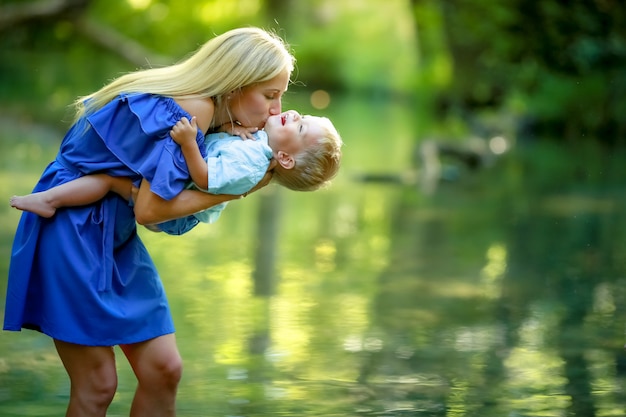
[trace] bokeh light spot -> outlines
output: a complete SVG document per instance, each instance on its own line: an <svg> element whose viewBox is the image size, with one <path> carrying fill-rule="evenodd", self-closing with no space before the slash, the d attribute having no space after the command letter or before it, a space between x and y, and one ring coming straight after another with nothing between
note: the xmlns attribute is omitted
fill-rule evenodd
<svg viewBox="0 0 626 417"><path fill-rule="evenodd" d="M330 97L329 93L323 90L316 90L311 94L310 101L312 106L317 109L323 109L327 108L330 103Z"/></svg>

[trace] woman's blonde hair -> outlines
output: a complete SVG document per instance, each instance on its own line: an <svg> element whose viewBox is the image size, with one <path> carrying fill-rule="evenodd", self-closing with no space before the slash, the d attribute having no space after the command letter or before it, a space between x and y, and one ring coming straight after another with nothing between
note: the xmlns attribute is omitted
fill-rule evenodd
<svg viewBox="0 0 626 417"><path fill-rule="evenodd" d="M339 169L341 160L341 148L343 143L339 134L330 123L330 126L322 126L324 133L316 142L303 150L295 156L295 166L291 169L285 169L279 165L274 169L273 180L287 188L296 191L313 191L329 184L331 179L335 177Z"/></svg>
<svg viewBox="0 0 626 417"><path fill-rule="evenodd" d="M216 106L216 113L224 104L223 96L230 92L249 85L270 80L286 70L290 77L294 68L295 59L288 49L287 44L277 35L259 28L250 27L234 29L211 39L184 60L170 66L135 71L121 76L90 95L78 98L75 102L76 119L100 108L121 93L149 93L178 98L213 98Z"/></svg>

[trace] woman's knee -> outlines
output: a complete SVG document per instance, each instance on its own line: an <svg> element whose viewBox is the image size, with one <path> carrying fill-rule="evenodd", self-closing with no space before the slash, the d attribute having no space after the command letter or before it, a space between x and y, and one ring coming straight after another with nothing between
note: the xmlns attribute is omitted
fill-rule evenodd
<svg viewBox="0 0 626 417"><path fill-rule="evenodd" d="M136 374L140 386L145 390L153 392L159 392L164 395L167 393L175 393L182 377L182 371L183 367L181 358L178 354L170 355L161 356L154 358L143 366Z"/></svg>
<svg viewBox="0 0 626 417"><path fill-rule="evenodd" d="M176 346L174 335L165 335L137 345L129 345L121 346L130 362L140 383L145 386L158 386L170 388L176 388L182 376L182 372L183 366L181 357Z"/></svg>
<svg viewBox="0 0 626 417"><path fill-rule="evenodd" d="M72 388L77 391L85 398L89 401L100 406L108 406L112 401L115 395L117 389L118 383L117 373L114 361L105 361L91 368L85 368L83 373L78 378L72 379Z"/></svg>
<svg viewBox="0 0 626 417"><path fill-rule="evenodd" d="M118 384L117 373L114 365L106 364L90 368L86 367L82 372L74 372L70 374L71 386L71 399L70 403L79 410L92 412L96 414L102 410L106 410L113 400L117 389Z"/></svg>
<svg viewBox="0 0 626 417"><path fill-rule="evenodd" d="M114 354L112 347L91 347L78 345L55 340L56 348L70 378L72 395L81 401L93 404L100 404L107 405L113 400L117 387L117 373Z"/></svg>
<svg viewBox="0 0 626 417"><path fill-rule="evenodd" d="M82 383L78 390L83 390L83 395L89 398L90 401L99 406L104 407L108 406L112 402L117 390L118 382L116 371L106 370L108 371L100 371L92 373L92 378L89 384Z"/></svg>
<svg viewBox="0 0 626 417"><path fill-rule="evenodd" d="M155 365L156 370L164 386L177 387L182 377L183 367L182 358L178 352L173 352L157 361Z"/></svg>

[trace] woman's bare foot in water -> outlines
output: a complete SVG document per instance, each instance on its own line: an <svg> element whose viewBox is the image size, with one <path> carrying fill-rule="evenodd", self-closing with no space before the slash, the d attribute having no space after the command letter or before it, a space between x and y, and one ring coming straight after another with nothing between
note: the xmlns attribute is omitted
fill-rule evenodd
<svg viewBox="0 0 626 417"><path fill-rule="evenodd" d="M55 215L56 209L45 197L42 193L34 193L22 196L14 196L10 198L10 204L11 206L20 210L32 212L42 217L49 218Z"/></svg>

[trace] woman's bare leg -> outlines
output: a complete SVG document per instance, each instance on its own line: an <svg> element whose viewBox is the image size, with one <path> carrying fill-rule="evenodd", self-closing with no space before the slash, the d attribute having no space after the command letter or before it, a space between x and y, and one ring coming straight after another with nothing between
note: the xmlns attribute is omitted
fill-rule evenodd
<svg viewBox="0 0 626 417"><path fill-rule="evenodd" d="M120 346L127 358L138 380L138 384L130 413L130 417L172 417L176 415L175 404L178 385L182 375L182 360L178 351L174 334L168 334L141 343Z"/></svg>
<svg viewBox="0 0 626 417"><path fill-rule="evenodd" d="M104 417L108 408L114 397L117 386L117 377L113 347L98 347L78 345L55 340L55 346L69 376L71 384L70 399L65 417Z"/></svg>
<svg viewBox="0 0 626 417"><path fill-rule="evenodd" d="M10 200L10 205L18 209L32 212L40 216L48 218L53 216L58 208L62 207L79 206L90 204L102 199L110 191L118 193L127 200L130 198L132 183L130 179L125 177L114 177L104 174L93 174L84 176L41 192L34 193L23 196L13 196Z"/></svg>

